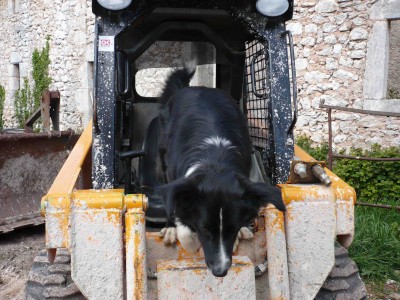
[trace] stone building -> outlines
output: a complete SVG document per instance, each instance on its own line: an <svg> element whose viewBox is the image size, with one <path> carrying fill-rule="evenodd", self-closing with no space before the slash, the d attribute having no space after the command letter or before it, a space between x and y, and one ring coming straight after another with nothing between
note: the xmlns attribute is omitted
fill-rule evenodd
<svg viewBox="0 0 400 300"><path fill-rule="evenodd" d="M400 44L398 42L400 34L399 22L400 14L400 0L297 0L294 19L288 26L295 36L296 52L297 78L299 89L299 120L296 127L297 131L308 135L316 142L327 141L327 113L318 107L322 99L326 104L371 110L394 111L400 112L400 99L388 99L388 82L393 90L400 90L399 67ZM333 115L334 148L367 147L375 143L387 146L400 146L399 118L380 117L336 111Z"/></svg>
<svg viewBox="0 0 400 300"><path fill-rule="evenodd" d="M299 95L299 119L297 125L297 133L308 134L316 144L327 140L327 115L325 110L318 108L322 99L326 104L364 109L400 112L400 99L387 99L400 91L400 20L400 0L295 0L295 8L294 19L287 25L294 35ZM13 93L20 85L23 77L30 76L31 64L31 56L34 48L40 48L44 46L47 34L50 36L50 75L53 81L51 88L60 90L62 96L61 105L61 129L71 128L80 131L91 115L91 93L93 74L93 43L94 17L91 12L91 1L77 0L0 0L1 35L0 44L0 82L7 90L4 118L8 127L14 126L13 111ZM400 146L400 118L379 117L337 111L333 114L334 148L365 147L378 143L387 146ZM166 71L156 69L168 67L161 63L153 65L149 64L145 56L140 59L141 67L150 68L155 73L145 78L141 85L158 86ZM176 56L180 50L183 54L187 48L175 44L177 51L164 51L163 55L175 66L179 65L180 58ZM148 51L149 55L154 57L154 52L163 51L162 45L158 44ZM159 79L154 74L160 74Z"/></svg>
<svg viewBox="0 0 400 300"><path fill-rule="evenodd" d="M0 0L0 54L0 83L6 90L6 99L3 119L6 127L12 127L16 125L14 118L14 92L22 85L24 77L31 78L32 65L31 60L34 48L41 49L45 46L47 36L50 36L50 55L51 63L49 67L50 76L52 80L51 89L61 91L60 123L62 129L72 128L78 131L82 130L82 124L88 121L91 106L90 93L93 83L93 43L94 17L91 11L91 1L81 0Z"/></svg>

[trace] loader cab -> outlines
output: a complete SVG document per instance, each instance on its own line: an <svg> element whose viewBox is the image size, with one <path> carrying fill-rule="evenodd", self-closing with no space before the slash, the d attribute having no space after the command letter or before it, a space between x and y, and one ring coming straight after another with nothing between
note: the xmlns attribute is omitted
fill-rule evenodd
<svg viewBox="0 0 400 300"><path fill-rule="evenodd" d="M157 126L154 121L158 110L157 98L162 90L164 80L172 68L182 67L184 62L197 61L197 77L193 85L203 85L222 89L232 96L246 115L253 144L263 166L272 171L266 175L272 184L287 182L294 146L292 130L296 120L293 47L290 32L285 29L285 22L293 17L293 0L211 1L178 1L92 0L92 6L96 19L94 103L93 118L92 180L94 189L114 188L124 186L127 194L162 184L162 177L157 170Z"/></svg>

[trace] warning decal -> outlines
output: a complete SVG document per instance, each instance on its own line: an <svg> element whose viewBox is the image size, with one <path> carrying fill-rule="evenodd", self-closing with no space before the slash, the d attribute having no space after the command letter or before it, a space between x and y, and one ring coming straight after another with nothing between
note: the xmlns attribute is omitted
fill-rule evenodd
<svg viewBox="0 0 400 300"><path fill-rule="evenodd" d="M114 36L99 36L98 51L109 52L114 52Z"/></svg>

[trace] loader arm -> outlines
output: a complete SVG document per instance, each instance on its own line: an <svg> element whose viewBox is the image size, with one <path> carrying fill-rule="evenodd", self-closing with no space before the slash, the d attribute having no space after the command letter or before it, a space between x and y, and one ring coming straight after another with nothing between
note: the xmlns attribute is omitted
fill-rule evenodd
<svg viewBox="0 0 400 300"><path fill-rule="evenodd" d="M125 195L123 190L74 190L75 184L91 145L91 124L89 124L65 163L47 195L42 200L42 211L46 219L46 246L50 251L50 258L55 257L55 248L69 248L72 258L72 278L84 295L91 300L106 295L112 299L135 298L146 298L149 293L154 293L154 284L147 281L147 269L162 270L162 276L179 276L173 272L188 272L205 285L211 281L196 262L196 274L191 274L190 269L194 266L191 259L202 259L204 255L201 251L195 255L190 255L179 246L174 248L165 247L157 233L146 232L144 218L147 205L147 197L141 194ZM346 246L350 245L353 235L354 206L355 196L354 190L329 170L326 171L333 183L329 188L321 184L280 184L287 210L285 214L270 206L260 211L259 225L253 241L241 243L236 255L240 261L240 257L248 256L253 264L260 264L267 256L268 262L269 299L310 299L315 296L334 264L334 241L336 237ZM300 148L295 146L295 158L304 161L315 160ZM248 274L249 263L238 266L240 274ZM111 283L112 288L105 289L106 283ZM160 268L157 261L165 261Z"/></svg>

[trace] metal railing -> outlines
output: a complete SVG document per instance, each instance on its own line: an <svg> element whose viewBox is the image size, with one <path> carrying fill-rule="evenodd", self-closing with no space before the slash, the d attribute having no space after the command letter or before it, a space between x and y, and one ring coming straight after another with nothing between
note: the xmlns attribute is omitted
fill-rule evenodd
<svg viewBox="0 0 400 300"><path fill-rule="evenodd" d="M323 99L318 107L326 109L328 116L328 169L332 170L333 163L333 159L352 159L357 160L376 161L380 161L391 162L400 161L400 157L377 158L375 157L363 157L357 156L343 155L337 154L333 152L333 144L332 121L332 110L336 110L349 112L361 114L365 114L378 116L395 117L400 117L400 113L375 111L358 109L336 106L325 105ZM379 204L368 203L362 202L356 202L357 205L367 206L380 208L391 209L395 209L400 211L400 206L395 206Z"/></svg>

